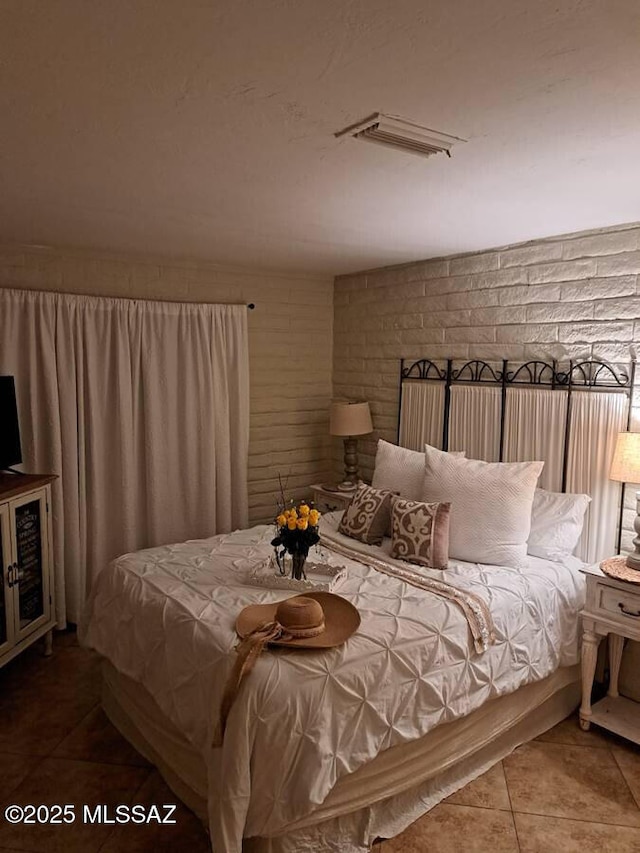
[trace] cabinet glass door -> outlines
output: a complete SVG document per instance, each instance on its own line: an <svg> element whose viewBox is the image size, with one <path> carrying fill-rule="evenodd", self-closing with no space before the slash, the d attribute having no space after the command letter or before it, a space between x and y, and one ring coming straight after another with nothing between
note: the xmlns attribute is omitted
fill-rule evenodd
<svg viewBox="0 0 640 853"><path fill-rule="evenodd" d="M46 537L45 528L47 524L45 496L41 493L12 503L14 515L15 545L18 581L15 620L16 630L19 636L23 636L43 623L48 617L49 610L47 561L48 555L45 550Z"/></svg>
<svg viewBox="0 0 640 853"><path fill-rule="evenodd" d="M9 585L9 569L11 565L11 545L8 506L0 507L0 656L11 644L13 633L13 599L12 590Z"/></svg>

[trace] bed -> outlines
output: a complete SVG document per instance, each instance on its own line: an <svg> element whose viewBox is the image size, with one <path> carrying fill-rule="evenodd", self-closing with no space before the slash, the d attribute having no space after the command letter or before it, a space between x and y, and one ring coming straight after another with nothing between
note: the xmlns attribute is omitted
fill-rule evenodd
<svg viewBox="0 0 640 853"><path fill-rule="evenodd" d="M335 591L359 608L360 629L342 646L324 652L278 649L264 652L242 686L230 713L222 747L213 747L223 692L234 658L236 616L245 605L280 600L290 593L249 585L250 573L271 554L272 525L125 555L100 574L92 590L80 638L104 657L104 708L116 727L160 770L176 794L208 824L215 853L365 853L377 837L393 837L430 808L523 744L567 717L579 704L579 614L584 602L584 585L575 551L590 561L612 550L619 496L607 479L608 447L628 421L634 371L617 371L601 362L502 364L497 368L480 361L440 365L424 359L400 368L399 446L379 442L372 485L415 500L427 486L425 460L431 451L450 461L455 455L424 446L426 442L495 462L545 459L543 489L562 489L543 493L552 527L559 519L551 507L583 500L571 547L562 555L532 554L533 529L523 540L525 562L475 561L491 537L470 529L472 549L463 559L451 559L445 571L421 568L418 572L391 556L388 536L378 545L359 543L339 532L341 513L325 515L321 523L322 559L346 569L346 578ZM389 459L413 453L411 464L381 464L380 445L386 445ZM526 512L526 528L535 515L534 482ZM582 534L586 496L564 492L585 492L593 498ZM459 483L458 509L467 497L464 477ZM477 505L491 506L489 499L473 504L466 517L473 519Z"/></svg>
<svg viewBox="0 0 640 853"><path fill-rule="evenodd" d="M245 604L281 599L288 594L246 585L253 566L270 554L273 527L263 525L245 531L125 555L100 574L89 602L80 638L104 657L104 706L112 721L135 746L158 766L177 795L209 824L214 851L290 853L297 851L366 851L377 837L389 837L524 742L565 718L578 704L578 616L584 592L577 558L554 562L531 557L527 571L453 561L445 574L450 588L482 598L490 608L496 643L477 653L465 615L453 599L415 587L366 564L370 560L392 566L387 538L381 546L360 545L337 532L339 513L325 516L321 527L326 560L349 571L337 592L357 606L363 619L359 631L343 646L324 653L277 650L264 653L242 687L229 718L222 749L211 747L221 696L233 654L235 616ZM425 575L441 581L443 573L426 569Z"/></svg>

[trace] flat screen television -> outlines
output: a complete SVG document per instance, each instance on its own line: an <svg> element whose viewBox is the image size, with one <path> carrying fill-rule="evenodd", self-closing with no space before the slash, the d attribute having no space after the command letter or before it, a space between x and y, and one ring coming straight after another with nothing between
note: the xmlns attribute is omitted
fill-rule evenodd
<svg viewBox="0 0 640 853"><path fill-rule="evenodd" d="M0 471L22 462L19 425L16 400L14 376L0 376Z"/></svg>

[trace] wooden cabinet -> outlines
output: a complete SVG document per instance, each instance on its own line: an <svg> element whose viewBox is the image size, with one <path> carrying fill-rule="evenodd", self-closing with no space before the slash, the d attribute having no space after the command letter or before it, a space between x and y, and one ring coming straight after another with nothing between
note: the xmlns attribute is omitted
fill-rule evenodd
<svg viewBox="0 0 640 853"><path fill-rule="evenodd" d="M587 582L586 604L582 614L583 635L582 642L582 704L580 710L580 726L587 731L593 723L640 744L640 703L619 695L618 680L625 638L640 641L640 586L617 580L603 574L597 565L583 568ZM610 681L607 696L592 706L591 696L599 644L606 635L609 640L609 659Z"/></svg>
<svg viewBox="0 0 640 853"><path fill-rule="evenodd" d="M37 639L46 634L45 654L51 651L51 632L54 624L51 516L51 483L55 478L51 476L0 474L0 667Z"/></svg>

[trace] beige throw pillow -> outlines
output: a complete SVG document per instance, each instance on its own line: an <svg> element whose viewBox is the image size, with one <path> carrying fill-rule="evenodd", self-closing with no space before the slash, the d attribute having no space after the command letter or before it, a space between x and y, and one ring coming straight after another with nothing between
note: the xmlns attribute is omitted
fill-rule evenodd
<svg viewBox="0 0 640 853"><path fill-rule="evenodd" d="M427 446L425 453L425 472L423 498L426 502L446 501L451 503L450 536L450 558L485 564L525 568L527 564L527 542L530 532L532 507L537 480L543 468L544 462L492 463L456 457Z"/></svg>
<svg viewBox="0 0 640 853"><path fill-rule="evenodd" d="M393 492L374 488L365 484L361 483L350 503L345 510L338 528L340 533L367 544L381 544L390 522L390 500Z"/></svg>
<svg viewBox="0 0 640 853"><path fill-rule="evenodd" d="M392 501L391 517L392 521L392 543L391 556L402 560L431 568L447 569L448 563L450 504L441 502L431 503L407 500L395 497Z"/></svg>

